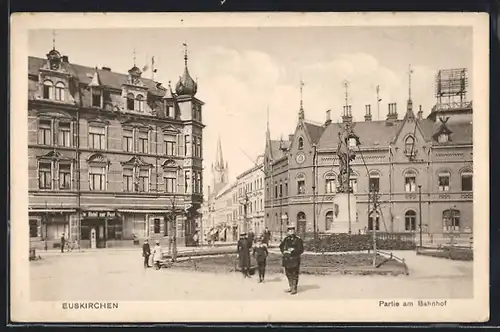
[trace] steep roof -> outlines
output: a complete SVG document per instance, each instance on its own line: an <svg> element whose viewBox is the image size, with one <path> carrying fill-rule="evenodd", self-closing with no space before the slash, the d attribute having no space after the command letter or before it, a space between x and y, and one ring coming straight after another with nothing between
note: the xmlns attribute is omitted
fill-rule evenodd
<svg viewBox="0 0 500 332"><path fill-rule="evenodd" d="M282 148L286 150L290 147L291 142L286 140L280 141L282 140L271 140L271 146L273 159L276 160L280 159L285 156L286 152L281 149Z"/></svg>
<svg viewBox="0 0 500 332"><path fill-rule="evenodd" d="M313 144L317 144L319 141L325 129L325 127L321 125L313 124L314 123L304 121L304 125L311 139Z"/></svg>
<svg viewBox="0 0 500 332"><path fill-rule="evenodd" d="M115 89L121 89L129 74L118 73L103 69L93 68L71 63L63 64L69 72L74 76L83 84L87 85L91 82L96 70L103 86ZM39 71L47 61L46 59L29 56L28 59L28 74L38 76ZM143 82L149 93L161 97L165 95L166 89L163 87L158 87L158 83L150 79L142 77L141 80Z"/></svg>

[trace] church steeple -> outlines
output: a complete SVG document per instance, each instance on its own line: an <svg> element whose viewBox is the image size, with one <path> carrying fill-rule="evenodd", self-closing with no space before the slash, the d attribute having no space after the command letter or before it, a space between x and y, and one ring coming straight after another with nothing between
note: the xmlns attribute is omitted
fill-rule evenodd
<svg viewBox="0 0 500 332"><path fill-rule="evenodd" d="M219 135L218 140L216 153L216 157L215 168L218 169L223 169L225 165L224 164L222 149L221 140Z"/></svg>
<svg viewBox="0 0 500 332"><path fill-rule="evenodd" d="M215 193L228 183L228 162L224 163L221 140L219 135L217 144L216 153L215 164L212 164L213 186Z"/></svg>

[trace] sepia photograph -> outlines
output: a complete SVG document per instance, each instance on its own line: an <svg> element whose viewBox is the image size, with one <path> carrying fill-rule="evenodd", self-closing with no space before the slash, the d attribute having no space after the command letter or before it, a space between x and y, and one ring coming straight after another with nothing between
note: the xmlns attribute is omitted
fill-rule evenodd
<svg viewBox="0 0 500 332"><path fill-rule="evenodd" d="M178 14L66 14L20 15L13 17L11 133L11 314L22 321L155 322L196 321L483 321L488 319L489 206L488 151L488 15L474 14L296 14Z"/></svg>

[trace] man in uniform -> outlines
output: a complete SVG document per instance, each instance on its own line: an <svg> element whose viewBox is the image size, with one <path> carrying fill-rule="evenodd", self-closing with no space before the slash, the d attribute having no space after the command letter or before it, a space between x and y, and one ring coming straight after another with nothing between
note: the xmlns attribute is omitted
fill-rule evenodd
<svg viewBox="0 0 500 332"><path fill-rule="evenodd" d="M295 230L295 224L290 223L288 227L288 234L283 240L280 245L280 250L283 255L283 261L282 261L286 276L288 280L289 288L285 291L296 295L299 276L300 264L300 255L304 252L303 244L303 240L296 235Z"/></svg>
<svg viewBox="0 0 500 332"><path fill-rule="evenodd" d="M241 233L240 238L237 244L237 249L239 264L242 273L245 278L250 278L249 267L250 269L250 249L251 247L248 240L247 235L246 233Z"/></svg>

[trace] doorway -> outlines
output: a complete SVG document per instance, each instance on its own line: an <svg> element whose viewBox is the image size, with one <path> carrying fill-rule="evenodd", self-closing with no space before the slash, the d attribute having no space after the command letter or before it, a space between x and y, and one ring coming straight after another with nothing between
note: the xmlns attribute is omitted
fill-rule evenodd
<svg viewBox="0 0 500 332"><path fill-rule="evenodd" d="M95 248L106 248L106 243L105 224L104 219L83 219L81 225L81 235L82 245L88 243L87 247L91 248L93 240L92 241L93 236L93 232L95 232Z"/></svg>

